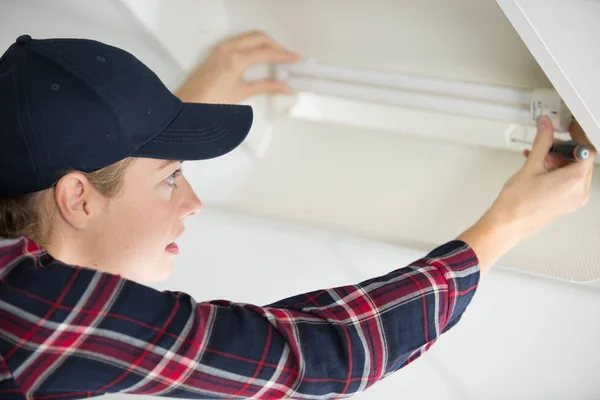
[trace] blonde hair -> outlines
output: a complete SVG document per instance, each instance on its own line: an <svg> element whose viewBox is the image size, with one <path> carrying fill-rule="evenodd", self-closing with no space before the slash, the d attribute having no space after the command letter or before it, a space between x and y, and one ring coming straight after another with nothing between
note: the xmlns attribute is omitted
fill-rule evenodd
<svg viewBox="0 0 600 400"><path fill-rule="evenodd" d="M55 187L41 191L8 197L0 197L0 238L17 238L25 236L39 242L43 242L46 230L42 209L43 200L50 192L54 193ZM125 171L133 162L136 158L127 158L96 171L87 173L81 172L100 193L107 197L113 197L119 193L122 187Z"/></svg>

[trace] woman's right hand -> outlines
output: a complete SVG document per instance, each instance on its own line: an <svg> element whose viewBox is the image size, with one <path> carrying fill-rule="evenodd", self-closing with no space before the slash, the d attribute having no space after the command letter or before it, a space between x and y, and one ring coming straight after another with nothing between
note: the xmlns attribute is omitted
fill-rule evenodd
<svg viewBox="0 0 600 400"><path fill-rule="evenodd" d="M565 160L556 155L548 153L554 141L554 133L551 122L546 116L539 119L537 134L531 151L523 152L527 159L523 167L508 180L495 202L479 221L472 227L457 238L469 244L478 256L482 273L486 272L500 257L516 244L530 237L558 218L584 206L588 201L594 161L597 152L577 122L573 122L570 129L571 138L576 141L587 146L591 154L586 160L572 163Z"/></svg>

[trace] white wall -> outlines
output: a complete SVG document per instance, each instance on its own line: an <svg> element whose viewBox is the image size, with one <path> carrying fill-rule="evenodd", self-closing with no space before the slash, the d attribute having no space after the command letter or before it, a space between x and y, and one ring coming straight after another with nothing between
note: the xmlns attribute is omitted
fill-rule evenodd
<svg viewBox="0 0 600 400"><path fill-rule="evenodd" d="M1 0L0 5L0 50L2 54L21 34L29 34L34 38L61 37L76 37L93 39L117 46L131 52L143 62L151 66L155 73L168 85L175 85L181 78L177 64L170 54L161 48L151 36L143 34L135 20L129 17L126 9L119 0L107 0L99 2L90 1L60 0L45 1L41 0Z"/></svg>

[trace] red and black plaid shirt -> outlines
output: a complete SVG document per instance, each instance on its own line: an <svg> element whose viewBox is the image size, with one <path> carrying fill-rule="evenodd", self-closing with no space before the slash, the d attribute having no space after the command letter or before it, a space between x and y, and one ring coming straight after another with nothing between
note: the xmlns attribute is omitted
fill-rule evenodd
<svg viewBox="0 0 600 400"><path fill-rule="evenodd" d="M43 399L76 399L117 392L180 398L293 398L297 399L342 398L365 389L411 362L425 352L441 334L457 323L474 294L479 278L478 260L472 249L462 241L451 241L410 265L358 284L305 293L264 306L218 301L198 302L183 292L159 291L112 274L65 264L54 259L35 242L24 238L19 240L0 240L0 400Z"/></svg>

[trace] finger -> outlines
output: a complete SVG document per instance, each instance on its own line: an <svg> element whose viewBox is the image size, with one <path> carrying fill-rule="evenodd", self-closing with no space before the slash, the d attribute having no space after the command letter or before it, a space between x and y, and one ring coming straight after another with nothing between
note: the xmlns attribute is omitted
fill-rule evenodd
<svg viewBox="0 0 600 400"><path fill-rule="evenodd" d="M564 177L561 179L571 179L575 177L582 182L581 183L584 187L586 195L588 195L591 184L594 164L592 158L589 158L583 161L571 162L567 162L567 165L558 168L551 173L561 175Z"/></svg>
<svg viewBox="0 0 600 400"><path fill-rule="evenodd" d="M547 171L551 171L560 168L564 167L570 164L570 162L562 157L556 154L548 154L545 159L544 161L545 163L545 167Z"/></svg>
<svg viewBox="0 0 600 400"><path fill-rule="evenodd" d="M246 84L246 89L248 97L254 95L268 93L284 93L288 94L292 92L291 88L286 84L282 82L275 80L269 80L250 82Z"/></svg>
<svg viewBox="0 0 600 400"><path fill-rule="evenodd" d="M573 140L577 141L579 143L583 144L588 147L591 153L589 158L593 158L591 156L595 156L596 152L596 148L592 144L587 136L577 121L574 119L569 129L569 132Z"/></svg>
<svg viewBox="0 0 600 400"><path fill-rule="evenodd" d="M581 161L570 161L564 160L560 162L564 164L559 168L566 172L570 171L573 173L579 174L580 176L585 177L585 181L586 189L589 189L589 186L591 183L592 174L594 169L594 159L590 157L588 159Z"/></svg>
<svg viewBox="0 0 600 400"><path fill-rule="evenodd" d="M264 32L260 31L252 31L247 33L240 35L232 39L232 42L235 48L239 50L248 50L257 48L262 47L269 47L274 49L278 49L291 54L296 54L286 49L281 45L272 39L269 35Z"/></svg>
<svg viewBox="0 0 600 400"><path fill-rule="evenodd" d="M276 49L268 47L263 47L259 49L245 50L240 58L242 61L243 67L245 68L251 65L269 63L291 63L299 60L299 56L295 54L287 52L286 50Z"/></svg>
<svg viewBox="0 0 600 400"><path fill-rule="evenodd" d="M544 160L544 167L547 171L551 171L555 169L564 167L570 163L569 161L558 155L549 153ZM522 152L526 159L529 158L530 150L526 149Z"/></svg>
<svg viewBox="0 0 600 400"><path fill-rule="evenodd" d="M538 127L534 142L526 163L528 167L540 172L545 169L545 164L544 166L545 159L553 143L553 128L550 120L547 116L543 116L538 119Z"/></svg>
<svg viewBox="0 0 600 400"><path fill-rule="evenodd" d="M594 164L596 156L596 151L591 144L586 144L586 146L591 146L590 149L590 154L587 159L581 161L576 162L581 165L582 168L586 170L586 182L589 175L589 180L591 184L591 176L594 168ZM579 137L577 138L579 139L573 139L576 140L580 143L585 143L584 141L580 142L578 141L581 140L587 140L581 136L575 135Z"/></svg>
<svg viewBox="0 0 600 400"><path fill-rule="evenodd" d="M564 174L564 176L576 176L581 178L582 182L586 182L588 178L589 172L589 166L581 161L576 162L570 162L566 165L562 167L557 169L554 173L559 174Z"/></svg>
<svg viewBox="0 0 600 400"><path fill-rule="evenodd" d="M589 192L589 189L591 185L593 170L594 170L595 152L590 154L589 158L583 161L587 164L588 172L587 170L586 180L585 184L586 192Z"/></svg>
<svg viewBox="0 0 600 400"><path fill-rule="evenodd" d="M265 33L261 31L255 30L241 34L235 37L230 40L231 44L237 49L247 49L267 45L271 46L276 45L272 39Z"/></svg>
<svg viewBox="0 0 600 400"><path fill-rule="evenodd" d="M591 185L593 170L593 166L588 172L587 177L586 175L585 187L586 193L589 193L589 190Z"/></svg>

